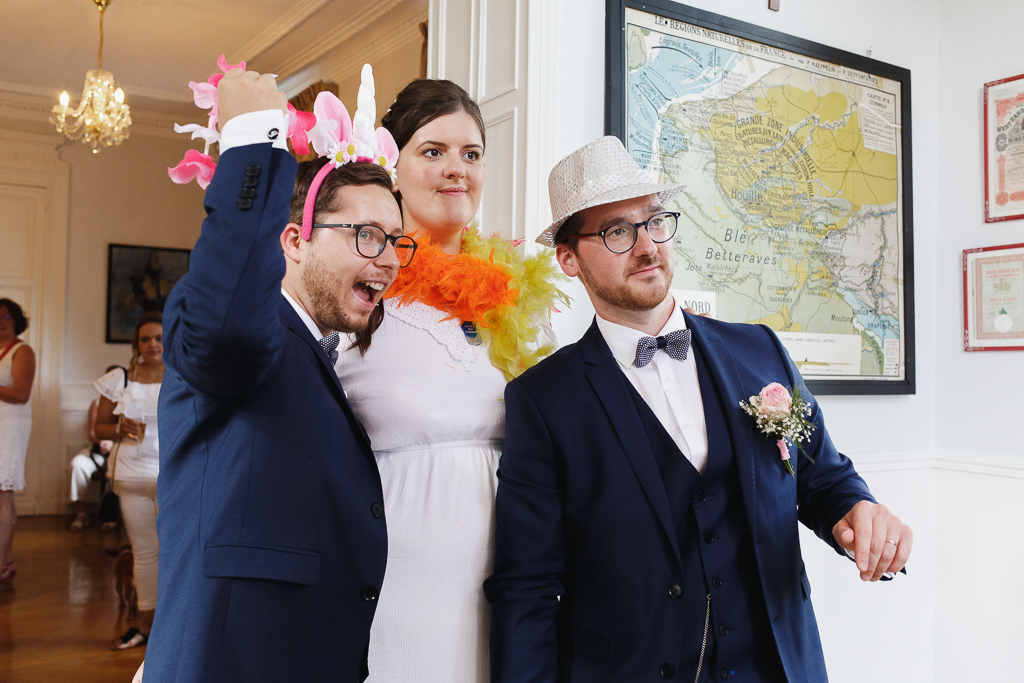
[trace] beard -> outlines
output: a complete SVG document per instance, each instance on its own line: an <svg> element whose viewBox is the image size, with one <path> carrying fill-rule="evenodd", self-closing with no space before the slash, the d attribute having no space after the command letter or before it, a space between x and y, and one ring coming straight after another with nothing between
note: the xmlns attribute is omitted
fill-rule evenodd
<svg viewBox="0 0 1024 683"><path fill-rule="evenodd" d="M326 268L316 256L314 247L310 254L310 258L301 276L302 283L308 296L312 310L309 312L321 326L343 333L360 332L367 327L370 315L355 317L344 310L343 301L347 291L353 285L343 281Z"/></svg>
<svg viewBox="0 0 1024 683"><path fill-rule="evenodd" d="M593 296L619 309L636 312L648 311L654 309L664 301L669 291L673 275L673 265L671 261L663 262L658 256L631 259L626 270L627 275L654 266L661 265L666 277L663 285L659 283L644 284L639 286L630 286L626 280L618 284L606 284L595 278L587 263L581 259L578 261L581 273L581 278Z"/></svg>

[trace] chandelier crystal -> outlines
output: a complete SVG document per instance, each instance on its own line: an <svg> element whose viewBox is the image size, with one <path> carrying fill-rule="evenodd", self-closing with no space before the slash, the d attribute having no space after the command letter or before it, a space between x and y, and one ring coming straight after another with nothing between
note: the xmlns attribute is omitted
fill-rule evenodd
<svg viewBox="0 0 1024 683"><path fill-rule="evenodd" d="M129 127L132 123L129 106L124 102L124 91L116 86L113 75L102 68L103 32L103 15L111 0L93 0L100 14L99 25L99 36L98 69L87 72L81 100L78 108L70 109L70 98L66 90L60 94L59 103L53 107L50 123L56 126L56 130L73 140L79 140L93 147L93 153L99 153L99 146L107 147L119 145L129 137Z"/></svg>

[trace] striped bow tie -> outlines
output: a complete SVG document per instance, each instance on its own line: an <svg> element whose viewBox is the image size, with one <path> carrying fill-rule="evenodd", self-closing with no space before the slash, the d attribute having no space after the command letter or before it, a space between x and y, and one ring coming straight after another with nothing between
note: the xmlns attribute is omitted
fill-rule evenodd
<svg viewBox="0 0 1024 683"><path fill-rule="evenodd" d="M336 350L340 342L339 332L335 331L329 335L321 339L319 343L329 359L332 366L336 364L340 353Z"/></svg>
<svg viewBox="0 0 1024 683"><path fill-rule="evenodd" d="M658 350L663 349L673 359L682 361L686 359L691 341L691 332L688 328L671 332L664 336L655 337L645 336L639 340L633 365L637 368L642 368L648 365Z"/></svg>

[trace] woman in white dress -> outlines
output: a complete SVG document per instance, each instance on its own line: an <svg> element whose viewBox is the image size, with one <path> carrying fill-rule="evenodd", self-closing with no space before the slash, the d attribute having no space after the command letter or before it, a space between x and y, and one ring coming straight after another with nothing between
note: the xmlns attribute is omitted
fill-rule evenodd
<svg viewBox="0 0 1024 683"><path fill-rule="evenodd" d="M351 403L371 438L383 485L388 535L388 564L369 639L369 683L480 683L489 680L489 608L481 584L491 571L493 556L493 510L498 462L504 437L503 394L506 382L552 349L548 310L560 294L552 283L554 266L549 256L524 258L515 243L483 238L468 226L477 212L484 181L484 127L478 106L463 89L450 81L418 80L403 89L382 121L400 148L397 172L405 230L421 245L410 265L402 271L368 328L340 358L336 369Z"/></svg>
<svg viewBox="0 0 1024 683"><path fill-rule="evenodd" d="M162 337L162 314L148 312L135 325L132 340L132 354L127 373L121 368L114 369L98 379L94 385L101 395L95 431L98 438L116 441L108 472L113 482L113 489L120 499L122 519L131 544L134 558L134 576L138 598L139 626L133 626L112 644L111 649L121 650L145 646L153 620L157 595L157 567L159 546L156 533L157 503L156 492L159 467L159 443L157 419L158 398L164 373Z"/></svg>
<svg viewBox="0 0 1024 683"><path fill-rule="evenodd" d="M33 350L18 338L28 328L28 321L17 303L4 297L0 302L0 589L12 583L17 571L13 558L12 545L16 515L14 494L25 487L24 467L31 427L31 409L29 401L35 372L35 358Z"/></svg>

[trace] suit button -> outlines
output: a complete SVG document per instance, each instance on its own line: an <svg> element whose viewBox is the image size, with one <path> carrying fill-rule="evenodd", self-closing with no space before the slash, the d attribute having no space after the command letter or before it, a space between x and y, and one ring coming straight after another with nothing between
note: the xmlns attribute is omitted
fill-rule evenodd
<svg viewBox="0 0 1024 683"><path fill-rule="evenodd" d="M377 599L379 593L378 589L372 586L366 586L360 590L360 596L366 601L371 602Z"/></svg>
<svg viewBox="0 0 1024 683"><path fill-rule="evenodd" d="M697 492L696 496L696 500L699 502L704 502L706 498L706 493L702 490L701 490Z"/></svg>
<svg viewBox="0 0 1024 683"><path fill-rule="evenodd" d="M238 200L237 204L237 208L241 210L246 211L251 209L253 205L252 199L243 197Z"/></svg>
<svg viewBox="0 0 1024 683"><path fill-rule="evenodd" d="M713 534L709 532L707 532L704 536L704 541L709 544L713 542L714 538Z"/></svg>
<svg viewBox="0 0 1024 683"><path fill-rule="evenodd" d="M719 577L717 577L713 579L712 584L714 588L720 588L724 585L725 581L725 580Z"/></svg>
<svg viewBox="0 0 1024 683"><path fill-rule="evenodd" d="M727 670L724 670L720 671L720 678L723 680L728 680L731 676L731 672Z"/></svg>
<svg viewBox="0 0 1024 683"><path fill-rule="evenodd" d="M678 584L671 584L668 589L668 594L671 599L677 599L681 597L683 593L682 587Z"/></svg>
<svg viewBox="0 0 1024 683"><path fill-rule="evenodd" d="M371 505L371 512L375 518L381 518L384 514L384 509L382 504L376 502Z"/></svg>
<svg viewBox="0 0 1024 683"><path fill-rule="evenodd" d="M722 636L726 636L729 632L729 628L726 626L720 626L718 629L719 634Z"/></svg>
<svg viewBox="0 0 1024 683"><path fill-rule="evenodd" d="M258 177L261 173L261 168L257 165L253 164L253 165L248 166L245 172L246 176L254 177Z"/></svg>
<svg viewBox="0 0 1024 683"><path fill-rule="evenodd" d="M662 678L673 678L675 673L674 669L671 664L667 663L663 663L659 669L659 673Z"/></svg>
<svg viewBox="0 0 1024 683"><path fill-rule="evenodd" d="M251 199L256 197L256 190L253 188L243 188L240 192L240 198L247 198Z"/></svg>
<svg viewBox="0 0 1024 683"><path fill-rule="evenodd" d="M243 180L243 187L249 188L253 188L258 187L260 181L259 181L258 177L246 176Z"/></svg>

